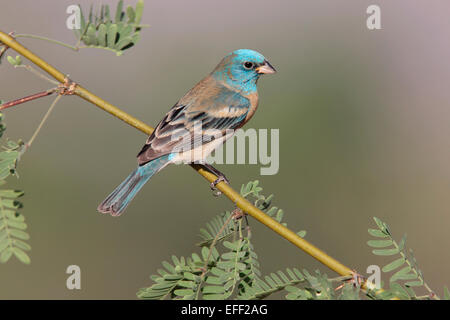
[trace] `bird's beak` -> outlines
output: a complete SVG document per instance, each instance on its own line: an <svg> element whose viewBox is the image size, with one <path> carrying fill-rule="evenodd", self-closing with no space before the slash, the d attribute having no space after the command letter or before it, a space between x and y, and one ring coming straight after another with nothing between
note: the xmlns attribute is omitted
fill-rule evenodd
<svg viewBox="0 0 450 320"><path fill-rule="evenodd" d="M276 71L274 67L266 60L265 59L264 64L256 68L257 73L260 74L272 74L276 73Z"/></svg>

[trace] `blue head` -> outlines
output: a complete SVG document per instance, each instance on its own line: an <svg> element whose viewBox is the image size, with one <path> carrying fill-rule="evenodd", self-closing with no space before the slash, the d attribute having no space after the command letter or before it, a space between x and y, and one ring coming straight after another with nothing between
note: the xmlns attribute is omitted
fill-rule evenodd
<svg viewBox="0 0 450 320"><path fill-rule="evenodd" d="M270 74L276 72L272 65L267 61L263 55L255 51L247 49L239 49L227 55L212 72L212 76L219 81L223 81L228 85L246 94L251 93L256 91L256 83L261 74Z"/></svg>

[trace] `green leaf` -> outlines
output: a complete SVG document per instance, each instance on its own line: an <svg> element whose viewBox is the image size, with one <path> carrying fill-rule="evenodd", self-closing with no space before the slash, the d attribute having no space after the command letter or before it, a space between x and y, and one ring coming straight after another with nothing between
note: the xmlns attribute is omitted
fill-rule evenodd
<svg viewBox="0 0 450 320"><path fill-rule="evenodd" d="M3 250L0 255L0 263L5 263L9 260L13 253L11 249L12 248L8 248L4 250Z"/></svg>
<svg viewBox="0 0 450 320"><path fill-rule="evenodd" d="M201 252L202 257L205 262L208 258L209 252L209 248L207 247L202 247Z"/></svg>
<svg viewBox="0 0 450 320"><path fill-rule="evenodd" d="M80 12L80 35L84 33L86 29L86 21L84 17L83 12L80 5L79 4Z"/></svg>
<svg viewBox="0 0 450 320"><path fill-rule="evenodd" d="M167 270L173 274L176 274L175 268L169 263L167 261L163 261L162 264Z"/></svg>
<svg viewBox="0 0 450 320"><path fill-rule="evenodd" d="M399 251L402 251L405 247L406 240L407 236L408 235L404 234L398 245Z"/></svg>
<svg viewBox="0 0 450 320"><path fill-rule="evenodd" d="M205 281L207 283L213 285L221 285L223 284L223 280L222 277L210 276L208 276Z"/></svg>
<svg viewBox="0 0 450 320"><path fill-rule="evenodd" d="M2 189L4 190L0 190L0 197L11 198L16 198L20 197L24 195L24 193L23 191L15 190L6 190Z"/></svg>
<svg viewBox="0 0 450 320"><path fill-rule="evenodd" d="M107 44L109 48L114 48L117 34L117 28L118 28L116 24L111 24L108 29L107 34Z"/></svg>
<svg viewBox="0 0 450 320"><path fill-rule="evenodd" d="M234 262L232 261L219 261L217 264L218 267L224 269L234 269Z"/></svg>
<svg viewBox="0 0 450 320"><path fill-rule="evenodd" d="M20 248L26 251L27 251L31 250L31 246L23 241L15 239L14 241L13 239L13 244L18 248Z"/></svg>
<svg viewBox="0 0 450 320"><path fill-rule="evenodd" d="M388 229L387 225L378 218L377 217L373 217L373 218L375 222L379 228L380 230L389 235L390 234Z"/></svg>
<svg viewBox="0 0 450 320"><path fill-rule="evenodd" d="M177 282L177 286L178 285L182 287L189 288L193 289L195 287L195 283L192 281L181 280Z"/></svg>
<svg viewBox="0 0 450 320"><path fill-rule="evenodd" d="M126 10L126 11L128 18L128 23L134 23L135 19L135 12L132 6L128 6Z"/></svg>
<svg viewBox="0 0 450 320"><path fill-rule="evenodd" d="M152 299L152 300L160 298L166 295L166 292L162 291L154 291L145 289L141 289L137 294L137 297L141 299Z"/></svg>
<svg viewBox="0 0 450 320"><path fill-rule="evenodd" d="M184 278L188 280L195 281L197 280L197 276L190 272L184 272L183 274Z"/></svg>
<svg viewBox="0 0 450 320"><path fill-rule="evenodd" d="M144 1L143 0L139 0L136 5L135 14L135 22L136 24L140 24L143 12L144 5Z"/></svg>
<svg viewBox="0 0 450 320"><path fill-rule="evenodd" d="M410 300L410 297L408 293L400 284L396 283L391 283L390 286L390 290L392 290L397 298L404 300Z"/></svg>
<svg viewBox="0 0 450 320"><path fill-rule="evenodd" d="M88 18L89 23L94 23L93 14L93 4L91 4L90 7Z"/></svg>
<svg viewBox="0 0 450 320"><path fill-rule="evenodd" d="M423 285L423 281L419 280L418 281L414 281L406 282L404 285L408 287L416 287L421 286Z"/></svg>
<svg viewBox="0 0 450 320"><path fill-rule="evenodd" d="M17 209L22 207L21 203L18 201L14 199L7 199L3 198L1 201L1 205L4 207L13 209Z"/></svg>
<svg viewBox="0 0 450 320"><path fill-rule="evenodd" d="M210 269L211 273L217 276L223 276L228 274L223 270L219 268L215 267L214 267Z"/></svg>
<svg viewBox="0 0 450 320"><path fill-rule="evenodd" d="M222 259L227 260L231 260L236 258L237 253L235 252L226 252L228 253L223 253L222 255Z"/></svg>
<svg viewBox="0 0 450 320"><path fill-rule="evenodd" d="M192 253L192 255L191 255L194 262L195 263L197 263L202 264L203 262L199 255L196 253Z"/></svg>
<svg viewBox="0 0 450 320"><path fill-rule="evenodd" d="M7 60L11 65L16 66L16 61L13 57L9 56L7 56Z"/></svg>
<svg viewBox="0 0 450 320"><path fill-rule="evenodd" d="M120 0L117 5L116 13L115 18L115 23L119 23L121 21L123 10L123 0Z"/></svg>
<svg viewBox="0 0 450 320"><path fill-rule="evenodd" d="M302 231L297 232L297 235L303 238L305 237L307 232L304 230L300 230Z"/></svg>
<svg viewBox="0 0 450 320"><path fill-rule="evenodd" d="M231 250L237 250L237 245L238 247L237 243L232 243L228 241L224 241L223 244L225 247Z"/></svg>
<svg viewBox="0 0 450 320"><path fill-rule="evenodd" d="M25 264L30 264L30 259L28 255L21 249L17 247L15 247L11 249L14 254L19 260L20 261Z"/></svg>
<svg viewBox="0 0 450 320"><path fill-rule="evenodd" d="M390 278L390 282L394 282L398 280L408 280L415 279L418 277L414 274L410 274L411 268L410 266L406 266L398 271Z"/></svg>
<svg viewBox="0 0 450 320"><path fill-rule="evenodd" d="M99 25L98 32L97 41L98 39L98 45L104 47L108 46L107 45L106 38L107 30L107 26L103 23Z"/></svg>
<svg viewBox="0 0 450 320"><path fill-rule="evenodd" d="M174 291L174 294L178 296L185 296L193 294L193 293L192 289L178 289Z"/></svg>
<svg viewBox="0 0 450 320"><path fill-rule="evenodd" d="M373 236L376 237L384 238L388 237L388 235L384 233L380 230L376 229L368 229L368 233Z"/></svg>
<svg viewBox="0 0 450 320"><path fill-rule="evenodd" d="M173 281L174 281L184 278L181 275L177 274L165 274L163 277L164 280Z"/></svg>
<svg viewBox="0 0 450 320"><path fill-rule="evenodd" d="M12 228L20 229L21 230L25 230L27 227L26 223L20 222L21 221L8 220L7 225Z"/></svg>
<svg viewBox="0 0 450 320"><path fill-rule="evenodd" d="M174 287L174 282L163 282L152 285L151 288L153 290L163 290Z"/></svg>
<svg viewBox="0 0 450 320"><path fill-rule="evenodd" d="M236 263L236 267L238 270L242 270L241 271L246 269L246 265L244 263L238 262Z"/></svg>
<svg viewBox="0 0 450 320"><path fill-rule="evenodd" d="M278 210L278 211L276 215L276 220L279 222L281 222L284 215L284 211L282 209Z"/></svg>
<svg viewBox="0 0 450 320"><path fill-rule="evenodd" d="M96 33L96 29L94 25L93 24L89 24L87 31L86 37L87 35L87 40L86 45L91 45L95 46L99 44L98 43Z"/></svg>
<svg viewBox="0 0 450 320"><path fill-rule="evenodd" d="M117 43L114 48L117 50L121 50L125 47L129 45L133 41L132 38L128 36L128 37L121 38Z"/></svg>
<svg viewBox="0 0 450 320"><path fill-rule="evenodd" d="M397 248L392 248L394 249L376 249L372 251L374 255L388 256L398 254L399 252Z"/></svg>
<svg viewBox="0 0 450 320"><path fill-rule="evenodd" d="M27 240L29 239L29 235L25 232L20 230L14 229L10 229L9 231L11 235L15 237L23 240Z"/></svg>
<svg viewBox="0 0 450 320"><path fill-rule="evenodd" d="M104 13L105 19L106 21L110 21L111 20L110 13L110 9L108 5L105 5Z"/></svg>
<svg viewBox="0 0 450 320"><path fill-rule="evenodd" d="M0 252L1 252L7 248L10 244L9 238L8 240L7 238L0 241Z"/></svg>
<svg viewBox="0 0 450 320"><path fill-rule="evenodd" d="M225 293L225 290L223 286L205 286L202 291L204 295L205 294L220 294Z"/></svg>
<svg viewBox="0 0 450 320"><path fill-rule="evenodd" d="M303 280L304 278L303 274L296 268L293 268L293 271L299 279Z"/></svg>
<svg viewBox="0 0 450 320"><path fill-rule="evenodd" d="M22 64L22 61L21 56L17 55L15 59L16 65L18 66Z"/></svg>

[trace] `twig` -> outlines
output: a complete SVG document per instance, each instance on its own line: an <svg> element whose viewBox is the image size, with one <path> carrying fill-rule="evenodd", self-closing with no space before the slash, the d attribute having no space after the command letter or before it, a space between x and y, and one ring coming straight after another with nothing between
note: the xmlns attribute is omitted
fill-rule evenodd
<svg viewBox="0 0 450 320"><path fill-rule="evenodd" d="M60 45L73 50L77 52L79 48L77 46L73 46L63 42L53 39L42 36L35 35L31 34L17 34L13 36L16 38L20 38L20 37L24 38L28 38L42 40L52 43Z"/></svg>
<svg viewBox="0 0 450 320"><path fill-rule="evenodd" d="M55 91L57 90L58 91L58 95L55 99L51 105L48 110L38 127L29 141L26 145L27 148L29 148L40 131L42 127L46 121L48 117L59 100L63 95L74 95L77 84L69 79L70 78L66 77L65 76L64 83L59 84Z"/></svg>
<svg viewBox="0 0 450 320"><path fill-rule="evenodd" d="M224 231L230 222L233 217L235 217L235 211L238 210L240 211L240 209L235 209L226 220L219 231L218 232L215 236L209 248L209 251L207 259L206 258L205 264L203 269L202 278L206 272L208 263L209 263L209 260L212 254L212 250L215 246L220 236Z"/></svg>
<svg viewBox="0 0 450 320"><path fill-rule="evenodd" d="M58 94L56 98L55 98L53 102L44 116L38 127L26 145L26 149L27 148L31 147L32 144L38 134L46 121L48 117L54 108L55 106L62 96L61 94Z"/></svg>
<svg viewBox="0 0 450 320"><path fill-rule="evenodd" d="M57 85L60 83L56 81L55 81L44 75L39 72L29 65L17 65L13 67L16 68L24 68L29 71L31 72L42 79L43 79L55 85Z"/></svg>
<svg viewBox="0 0 450 320"><path fill-rule="evenodd" d="M18 99L4 103L0 105L0 110L2 110L27 102L43 97L47 96L52 94L58 90L57 88L53 88L48 90L30 95L23 98Z"/></svg>

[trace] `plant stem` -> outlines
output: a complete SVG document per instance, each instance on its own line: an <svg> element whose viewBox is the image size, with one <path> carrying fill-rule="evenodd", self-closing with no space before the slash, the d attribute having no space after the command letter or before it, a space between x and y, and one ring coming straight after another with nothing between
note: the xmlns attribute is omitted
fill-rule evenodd
<svg viewBox="0 0 450 320"><path fill-rule="evenodd" d="M405 261L410 269L422 283L422 286L431 294L428 296L436 300L440 300L440 299L428 285L424 280L422 276L419 273L414 265L413 265L405 252L405 248L401 249L397 242L394 240L392 236L388 236L392 241L393 245L398 251L401 256Z"/></svg>
<svg viewBox="0 0 450 320"><path fill-rule="evenodd" d="M215 246L220 236L224 231L232 219L233 217L233 213L230 213L229 217L228 217L219 231L214 238L209 248L209 253L204 265L204 270L202 274L202 277L204 277L204 273L206 273L207 268L209 261L210 258L212 254L212 250Z"/></svg>
<svg viewBox="0 0 450 320"><path fill-rule="evenodd" d="M38 127L27 144L26 145L27 148L31 147L32 144L38 134L46 121L48 117L52 111L59 100L62 96L58 94L56 98L55 98L53 102L44 116Z"/></svg>
<svg viewBox="0 0 450 320"><path fill-rule="evenodd" d="M0 105L0 110L2 110L27 102L43 97L53 94L56 90L55 88L48 90L31 95L30 95L26 97L7 102Z"/></svg>

